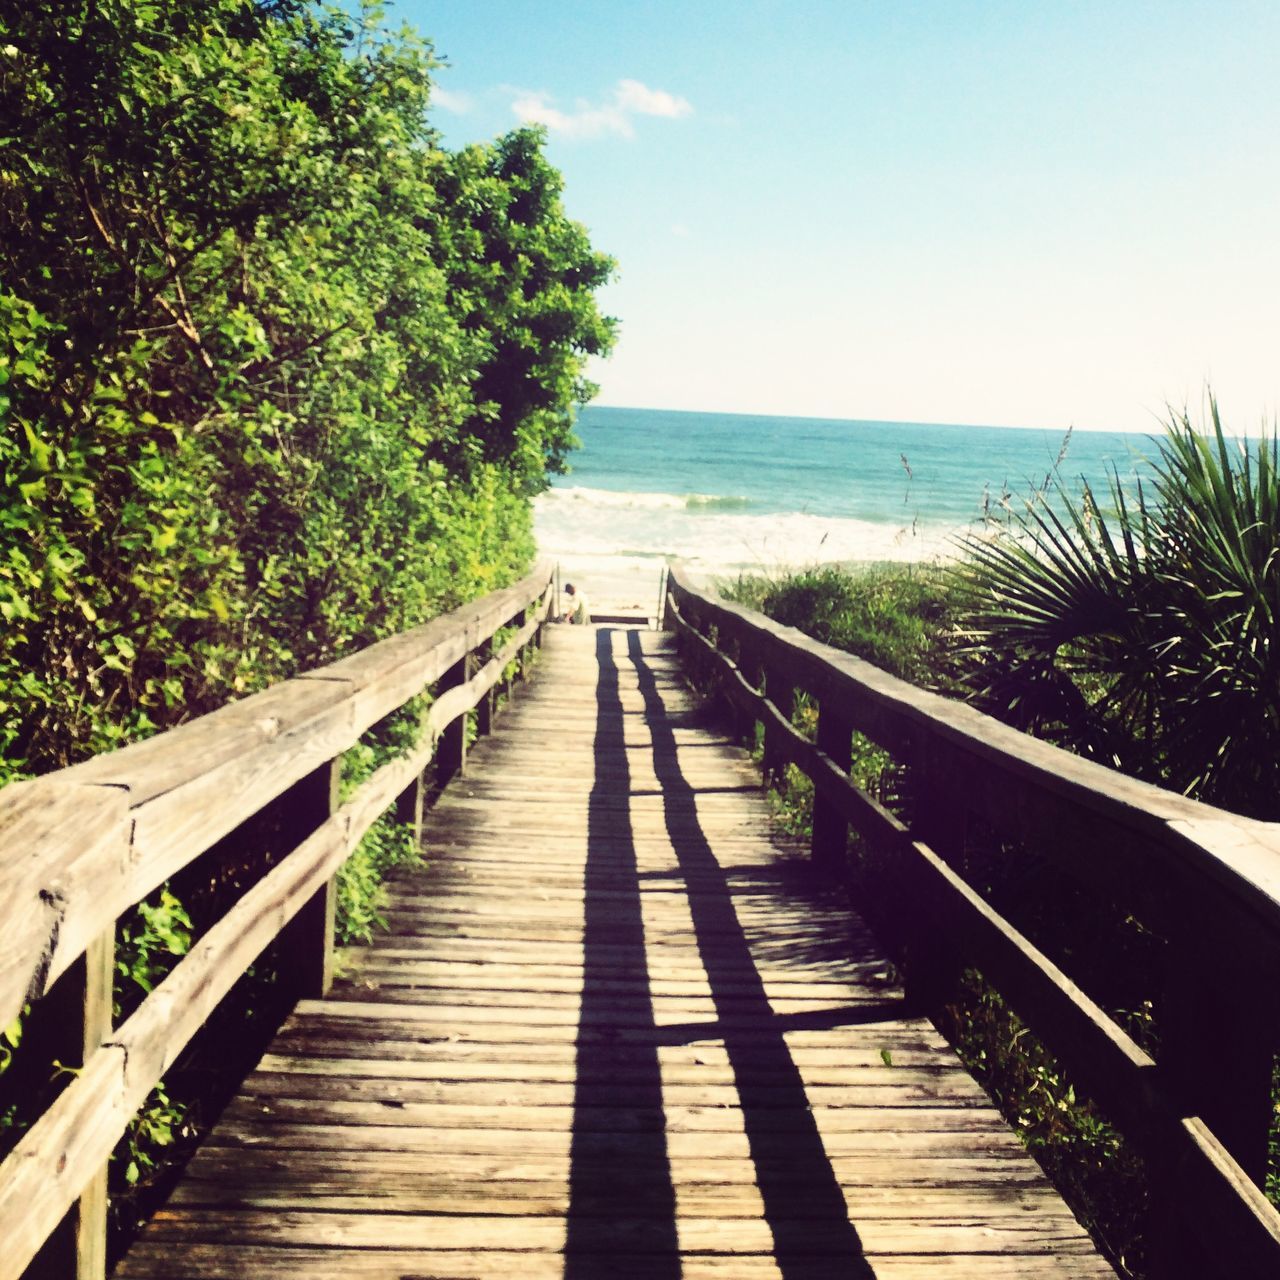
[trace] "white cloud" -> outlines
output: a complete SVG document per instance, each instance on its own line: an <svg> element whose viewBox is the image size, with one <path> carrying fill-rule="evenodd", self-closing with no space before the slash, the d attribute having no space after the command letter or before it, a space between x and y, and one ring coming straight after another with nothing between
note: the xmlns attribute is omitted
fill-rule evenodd
<svg viewBox="0 0 1280 1280"><path fill-rule="evenodd" d="M472 108L472 101L467 94L453 92L433 84L431 88L430 100L432 104L441 108L453 114L465 114Z"/></svg>
<svg viewBox="0 0 1280 1280"><path fill-rule="evenodd" d="M545 125L551 132L574 138L594 138L609 134L615 134L626 137L634 136L634 130L628 117L613 105L593 106L580 100L574 112L565 112L552 105L548 95L541 93L524 93L512 102L512 110L521 122Z"/></svg>
<svg viewBox="0 0 1280 1280"><path fill-rule="evenodd" d="M638 81L624 79L619 81L610 99L596 105L580 98L572 111L565 111L554 105L550 95L541 92L521 91L512 101L512 110L521 122L542 124L549 130L569 138L588 139L610 135L634 137L633 117L638 115L675 118L693 114L692 105L685 99L659 89L653 89Z"/></svg>
<svg viewBox="0 0 1280 1280"><path fill-rule="evenodd" d="M637 114L673 118L685 116L692 113L692 105L685 99L671 94L663 90L652 89L637 80L621 79L615 91L615 100L619 109Z"/></svg>

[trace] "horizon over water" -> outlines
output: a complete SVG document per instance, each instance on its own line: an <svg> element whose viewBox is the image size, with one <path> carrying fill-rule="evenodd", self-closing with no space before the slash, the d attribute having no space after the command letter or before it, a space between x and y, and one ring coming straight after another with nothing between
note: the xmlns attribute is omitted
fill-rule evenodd
<svg viewBox="0 0 1280 1280"><path fill-rule="evenodd" d="M845 420L586 406L576 427L583 446L568 457L569 475L559 476L535 503L535 526L540 550L560 561L567 580L580 580L592 601L653 608L662 562L677 556L696 572L713 578L827 562L931 560L955 553L955 539L1007 499L1015 503L1045 483L1062 454L1061 475L1074 486L1081 475L1103 492L1111 465L1128 474L1139 456L1155 453L1152 437L1131 433L995 427Z"/></svg>

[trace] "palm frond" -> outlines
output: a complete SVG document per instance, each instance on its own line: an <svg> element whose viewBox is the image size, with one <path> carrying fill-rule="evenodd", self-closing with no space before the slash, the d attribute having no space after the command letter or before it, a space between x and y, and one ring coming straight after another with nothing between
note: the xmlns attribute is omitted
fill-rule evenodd
<svg viewBox="0 0 1280 1280"><path fill-rule="evenodd" d="M1280 457L1274 428L1252 442L1233 442L1223 428L1216 401L1210 399L1209 427L1199 430L1185 413L1171 413L1156 454L1130 493L1115 470L1109 477L1106 512L1087 483L1073 496L1059 477L1050 493L1040 493L997 534L965 540L966 559L957 571L964 653L974 698L1007 719L1141 774L1258 816L1280 817Z"/></svg>

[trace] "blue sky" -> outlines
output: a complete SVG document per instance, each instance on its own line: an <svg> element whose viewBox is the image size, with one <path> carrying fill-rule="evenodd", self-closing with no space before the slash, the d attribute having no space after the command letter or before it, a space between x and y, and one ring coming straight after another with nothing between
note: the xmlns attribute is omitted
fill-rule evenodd
<svg viewBox="0 0 1280 1280"><path fill-rule="evenodd" d="M1280 409L1280 4L1240 0L1085 3L774 1L401 0L389 13L419 28L444 58L434 119L451 145L491 137L529 118L548 124L548 155L565 174L567 209L621 265L602 302L622 322L617 352L593 370L604 404L839 417L1147 430L1168 401L1198 406L1209 381L1235 429L1252 429Z"/></svg>

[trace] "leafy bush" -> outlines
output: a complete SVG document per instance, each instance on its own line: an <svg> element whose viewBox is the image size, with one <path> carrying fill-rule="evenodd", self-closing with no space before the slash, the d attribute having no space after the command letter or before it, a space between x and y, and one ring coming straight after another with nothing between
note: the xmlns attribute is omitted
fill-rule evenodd
<svg viewBox="0 0 1280 1280"><path fill-rule="evenodd" d="M422 865L422 856L411 826L386 813L369 830L336 875L336 941L343 945L372 941L374 930L387 927L381 913L384 877L394 869ZM345 801L384 764L407 754L418 745L427 698L415 698L368 731L360 742L343 755L340 797Z"/></svg>
<svg viewBox="0 0 1280 1280"><path fill-rule="evenodd" d="M371 942L376 929L386 929L386 922L381 913L383 897L382 883L386 875L395 869L422 865L422 856L412 828L384 816L369 830L355 851L340 868L336 881L337 903L336 937L339 943L346 945Z"/></svg>
<svg viewBox="0 0 1280 1280"><path fill-rule="evenodd" d="M797 628L824 643L849 651L896 675L933 689L948 686L952 664L947 643L953 617L949 581L943 572L931 566L870 564L848 568L837 565L819 565L772 578L746 575L721 587L727 597L759 610L779 623Z"/></svg>
<svg viewBox="0 0 1280 1280"><path fill-rule="evenodd" d="M0 21L0 329L0 619L0 780L42 772L143 736L424 619L517 577L533 553L529 499L572 446L572 406L590 394L582 361L611 342L592 295L612 268L560 206L560 176L545 162L536 130L449 153L427 121L434 57L422 39L381 29L375 10L352 14L288 0L70 0L62 5L10 6Z"/></svg>

